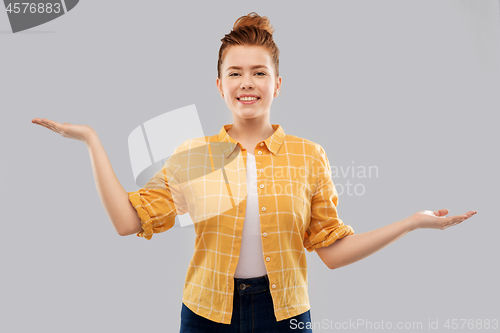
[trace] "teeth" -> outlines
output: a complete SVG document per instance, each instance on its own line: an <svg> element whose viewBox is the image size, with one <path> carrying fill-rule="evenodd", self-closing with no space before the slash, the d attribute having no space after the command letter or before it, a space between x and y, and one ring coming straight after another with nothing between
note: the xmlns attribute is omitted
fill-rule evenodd
<svg viewBox="0 0 500 333"><path fill-rule="evenodd" d="M243 97L239 98L239 100L244 101L249 101L256 100L259 98L253 97Z"/></svg>

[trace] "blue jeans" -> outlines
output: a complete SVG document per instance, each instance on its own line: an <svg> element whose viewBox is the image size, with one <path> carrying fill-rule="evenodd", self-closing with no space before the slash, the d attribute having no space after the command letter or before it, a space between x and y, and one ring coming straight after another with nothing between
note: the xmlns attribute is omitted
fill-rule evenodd
<svg viewBox="0 0 500 333"><path fill-rule="evenodd" d="M234 287L233 310L231 324L227 324L217 323L196 314L183 304L181 312L181 324L180 333L249 333L301 332L312 333L312 329L306 329L306 323L311 321L310 310L296 316L281 321L277 321L274 313L273 303L269 288L269 284L268 275L263 275L265 276L245 279L234 278ZM304 327L300 330L298 327Z"/></svg>

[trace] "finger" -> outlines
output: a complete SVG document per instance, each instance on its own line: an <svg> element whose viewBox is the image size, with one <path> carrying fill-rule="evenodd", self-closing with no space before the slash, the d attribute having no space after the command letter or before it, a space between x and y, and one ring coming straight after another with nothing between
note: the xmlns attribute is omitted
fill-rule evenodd
<svg viewBox="0 0 500 333"><path fill-rule="evenodd" d="M50 129L54 131L59 132L59 127L60 129L61 124L55 121L54 121L44 118L42 121L44 125L45 126Z"/></svg>
<svg viewBox="0 0 500 333"><path fill-rule="evenodd" d="M449 210L447 209L441 209L437 211L433 211L433 213L437 216L444 216L448 214L449 212Z"/></svg>
<svg viewBox="0 0 500 333"><path fill-rule="evenodd" d="M37 119L32 120L33 123L41 126L46 127L48 126L48 124L44 122L40 119L39 118Z"/></svg>
<svg viewBox="0 0 500 333"><path fill-rule="evenodd" d="M464 214L465 215L469 218L475 215L476 213L477 215L477 211L472 210Z"/></svg>
<svg viewBox="0 0 500 333"><path fill-rule="evenodd" d="M468 218L466 215L454 215L456 216L451 216L447 218L449 223L458 223L462 222Z"/></svg>
<svg viewBox="0 0 500 333"><path fill-rule="evenodd" d="M50 125L56 127L60 127L61 125L61 124L55 121L45 118L44 119L43 117L42 122Z"/></svg>
<svg viewBox="0 0 500 333"><path fill-rule="evenodd" d="M466 217L466 219L470 218L471 217L477 213L474 211L470 211L464 214L461 214Z"/></svg>
<svg viewBox="0 0 500 333"><path fill-rule="evenodd" d="M477 213L476 211L470 211L466 213L461 215L453 216L451 217L454 221L458 219L462 219L463 220L467 219L471 217Z"/></svg>
<svg viewBox="0 0 500 333"><path fill-rule="evenodd" d="M53 131L58 132L59 130L53 126L47 123L44 123L40 124L44 127L45 127Z"/></svg>
<svg viewBox="0 0 500 333"><path fill-rule="evenodd" d="M49 129L55 132L60 133L60 131L59 129L55 127L53 123L60 124L58 123L45 118L44 119L36 118L35 118L31 120L34 123L40 125Z"/></svg>

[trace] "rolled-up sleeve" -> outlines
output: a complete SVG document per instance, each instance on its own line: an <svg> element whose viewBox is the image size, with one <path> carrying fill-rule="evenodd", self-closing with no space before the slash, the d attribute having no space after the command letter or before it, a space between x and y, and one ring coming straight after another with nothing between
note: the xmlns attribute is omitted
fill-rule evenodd
<svg viewBox="0 0 500 333"><path fill-rule="evenodd" d="M179 185L176 181L175 172L181 167L175 163L175 152L164 165L151 179L144 187L136 191L128 192L129 200L136 210L141 222L143 230L135 235L151 240L154 233L160 233L168 230L174 226L175 222L175 215L184 215L187 211L185 200Z"/></svg>
<svg viewBox="0 0 500 333"><path fill-rule="evenodd" d="M339 218L337 213L338 197L337 191L331 178L331 169L329 161L323 148L319 145L319 151L318 158L319 162L316 166L315 170L318 174L318 181L316 191L311 200L311 218L309 226L306 232L303 244L307 251L312 252L314 249L328 246L337 240L349 235L354 234L353 228L348 225L344 225L343 221Z"/></svg>

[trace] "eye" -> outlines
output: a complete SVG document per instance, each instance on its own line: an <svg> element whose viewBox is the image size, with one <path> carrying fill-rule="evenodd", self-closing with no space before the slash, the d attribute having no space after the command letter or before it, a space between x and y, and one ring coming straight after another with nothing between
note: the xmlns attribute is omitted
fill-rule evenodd
<svg viewBox="0 0 500 333"><path fill-rule="evenodd" d="M267 74L264 72L257 72L256 75L260 76L264 76ZM230 73L229 75L230 77L232 76L241 75L238 73Z"/></svg>

